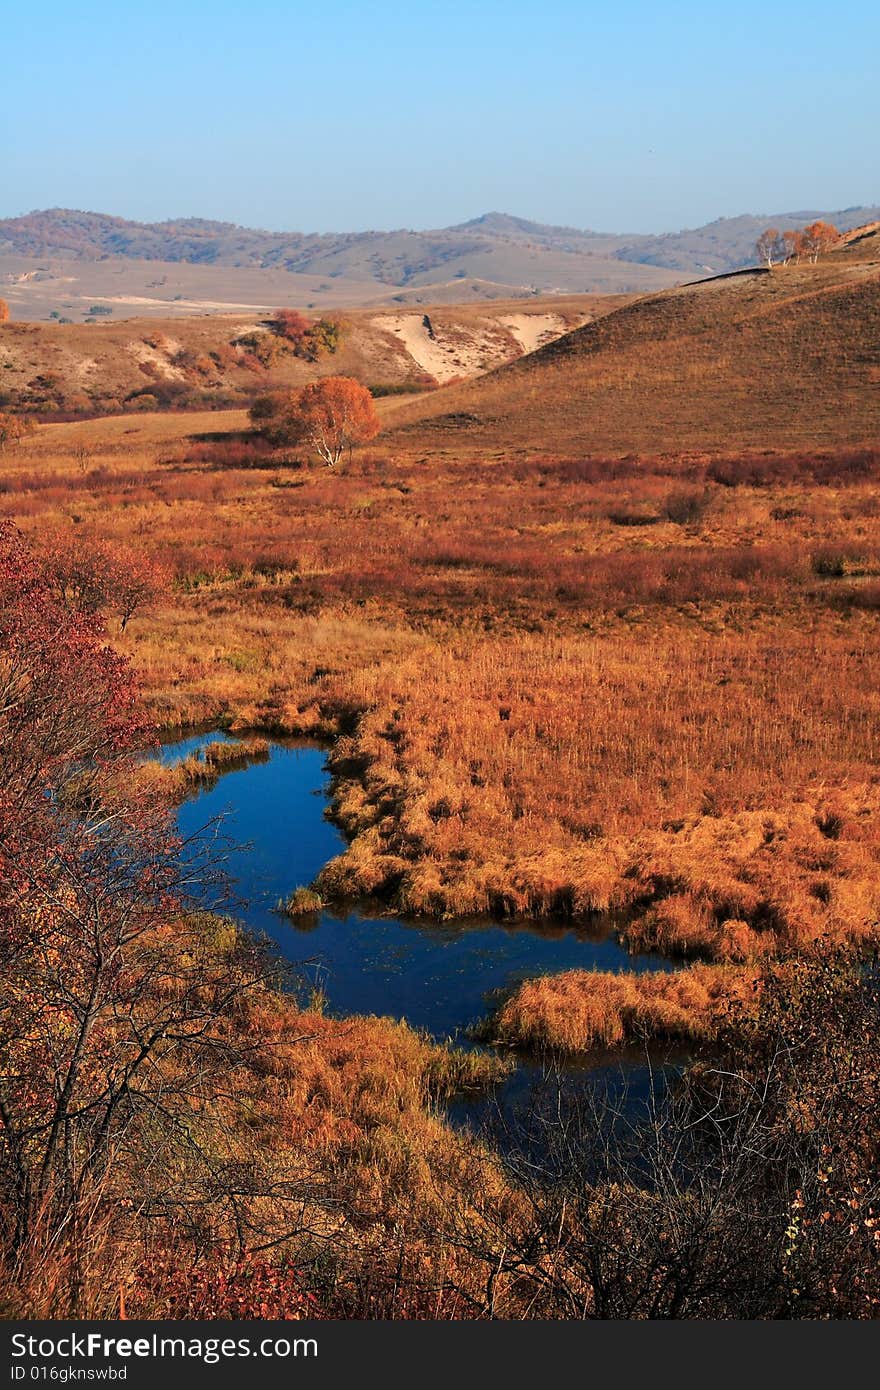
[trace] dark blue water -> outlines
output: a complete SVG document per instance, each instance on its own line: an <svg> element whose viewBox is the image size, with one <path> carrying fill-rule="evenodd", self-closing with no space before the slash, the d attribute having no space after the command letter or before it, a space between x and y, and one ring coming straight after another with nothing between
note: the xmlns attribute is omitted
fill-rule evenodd
<svg viewBox="0 0 880 1390"><path fill-rule="evenodd" d="M492 994L530 976L577 967L612 971L669 968L659 957L627 955L607 926L597 932L566 923L486 921L441 923L382 915L379 910L325 911L294 922L278 914L275 906L298 885L308 885L327 861L345 848L344 836L325 818L329 781L322 749L275 744L270 759L225 774L218 783L179 807L179 829L187 838L218 816L225 817L222 828L229 842L227 868L235 880L235 916L272 939L287 959L298 966L307 984L323 989L330 1012L386 1015L405 1020L439 1038L462 1038L465 1029L489 1012ZM163 748L163 759L173 761L221 735L200 735Z"/></svg>

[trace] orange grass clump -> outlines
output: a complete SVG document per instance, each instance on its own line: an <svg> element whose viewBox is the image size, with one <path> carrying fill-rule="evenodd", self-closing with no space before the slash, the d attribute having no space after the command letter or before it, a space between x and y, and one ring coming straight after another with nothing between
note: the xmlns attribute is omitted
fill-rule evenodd
<svg viewBox="0 0 880 1390"><path fill-rule="evenodd" d="M523 982L489 1023L488 1035L498 1043L579 1055L593 1048L614 1046L648 1038L691 1042L713 1041L735 1005L746 1005L757 986L755 972L724 966L697 965L673 974L618 974L575 970Z"/></svg>

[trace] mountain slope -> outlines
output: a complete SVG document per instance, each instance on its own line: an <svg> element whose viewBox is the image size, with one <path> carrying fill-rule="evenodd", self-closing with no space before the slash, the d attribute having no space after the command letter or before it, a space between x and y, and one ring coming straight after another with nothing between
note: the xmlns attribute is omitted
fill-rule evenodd
<svg viewBox="0 0 880 1390"><path fill-rule="evenodd" d="M867 441L880 435L880 232L851 240L818 264L740 273L674 289L633 303L560 339L527 358L466 385L446 389L421 402L403 405L395 415L395 428L424 447L483 449L491 443L528 450L579 452L778 446Z"/></svg>
<svg viewBox="0 0 880 1390"><path fill-rule="evenodd" d="M245 271L286 272L293 276L318 277L320 293L338 303L364 301L362 288L353 293L349 287L371 285L374 299L392 300L395 290L463 279L523 292L645 292L674 282L679 275L664 268L623 263L613 256L614 240L582 234L574 241L556 236L551 228L545 237L511 236L477 226L422 232L402 231L315 235L258 231L193 218L159 224L140 224L98 214L55 209L0 222L0 259L59 260L63 266L110 261L122 265L134 261ZM13 267L19 274L30 267ZM82 279L82 268L73 272Z"/></svg>

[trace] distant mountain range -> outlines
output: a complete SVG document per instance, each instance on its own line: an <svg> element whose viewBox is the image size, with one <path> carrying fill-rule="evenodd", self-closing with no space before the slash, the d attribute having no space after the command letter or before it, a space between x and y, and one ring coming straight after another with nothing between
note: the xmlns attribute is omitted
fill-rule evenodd
<svg viewBox="0 0 880 1390"><path fill-rule="evenodd" d="M437 273L473 275L474 260L485 271L484 259L513 246L569 256L579 263L571 282L559 288L582 290L580 260L589 254L689 273L732 270L754 262L754 241L767 224L790 228L822 216L844 230L880 218L880 205L830 212L817 210L721 219L695 229L660 235L615 235L536 223L500 213L488 213L469 222L439 230L314 234L269 232L195 218L145 224L103 214L53 209L0 221L0 250L27 255L97 260L108 256L241 267L282 268L299 273L374 279L389 286L407 287Z"/></svg>
<svg viewBox="0 0 880 1390"><path fill-rule="evenodd" d="M648 292L682 281L733 270L754 263L754 242L765 226L794 227L821 216L845 230L880 218L880 205L833 211L815 210L720 219L699 228L660 235L619 235L546 225L495 212L441 230L312 234L263 231L196 218L145 224L99 213L50 209L0 221L0 266L21 275L24 261L76 263L85 293L99 291L102 282L84 273L87 265L161 262L165 267L188 267L207 278L194 289L163 281L165 299L196 296L228 299L216 271L224 270L229 286L238 275L238 298L262 300L257 277L262 271L275 274L267 300L279 298L278 275L289 286L290 302L367 303L487 298L535 293ZM150 299L152 286L137 281L137 293Z"/></svg>

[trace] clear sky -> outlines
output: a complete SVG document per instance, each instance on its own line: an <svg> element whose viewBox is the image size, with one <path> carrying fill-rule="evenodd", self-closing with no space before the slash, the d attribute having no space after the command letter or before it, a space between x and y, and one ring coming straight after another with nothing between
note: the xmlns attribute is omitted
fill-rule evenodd
<svg viewBox="0 0 880 1390"><path fill-rule="evenodd" d="M444 226L494 209L545 221L611 231L671 231L742 211L827 210L880 201L878 70L880 66L880 6L876 0L760 0L721 4L688 0L507 0L303 3L299 0L156 0L148 5L104 0L44 0L41 5L9 4L3 16L0 103L0 217L54 205L104 211L141 220L197 215L275 229L324 230Z"/></svg>

